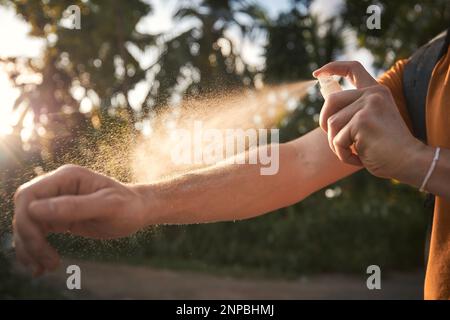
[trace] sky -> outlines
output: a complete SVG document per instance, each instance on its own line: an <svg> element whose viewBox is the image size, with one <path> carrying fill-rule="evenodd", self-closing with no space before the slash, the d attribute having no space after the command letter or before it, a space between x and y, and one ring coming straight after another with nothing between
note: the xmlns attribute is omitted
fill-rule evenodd
<svg viewBox="0 0 450 320"><path fill-rule="evenodd" d="M27 35L30 30L28 25L16 17L14 11L0 7L0 58L13 57L34 57L39 55L43 47L43 41L34 39ZM10 83L7 74L0 69L0 99L1 103L0 110L0 136L11 132L11 122L14 121L11 110L14 103L19 94L18 90L13 88Z"/></svg>
<svg viewBox="0 0 450 320"><path fill-rule="evenodd" d="M43 41L27 35L31 27L16 15L13 10L0 6L0 58L11 57L35 57L39 55L44 45ZM146 0L153 5L153 14L142 19L137 26L138 31L154 33L165 32L173 30L175 26L171 17L176 8L177 0ZM11 110L13 104L19 93L17 89L13 89L5 73L0 68L0 100L2 104L0 108L0 136L10 132L10 125L14 120ZM237 32L230 30L228 36L241 47L244 61L257 66L263 65L263 47L265 39L261 37L252 40L248 39L242 40ZM348 41L345 52L338 60L357 60L361 62L373 73L371 66L373 60L371 54L365 49L357 48L354 34L347 34ZM343 0L315 0L310 10L321 19L325 19L337 14L342 7ZM270 16L274 18L281 12L290 8L291 0L258 0L257 2L266 9ZM135 96L129 100L138 100L139 90L135 90ZM142 59L144 64L150 58L143 56ZM189 26L177 25L177 29Z"/></svg>

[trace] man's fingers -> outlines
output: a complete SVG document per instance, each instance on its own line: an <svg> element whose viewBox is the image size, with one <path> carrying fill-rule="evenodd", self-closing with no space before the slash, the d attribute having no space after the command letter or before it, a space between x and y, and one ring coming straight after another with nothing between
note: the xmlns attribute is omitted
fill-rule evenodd
<svg viewBox="0 0 450 320"><path fill-rule="evenodd" d="M354 142L352 137L351 130L352 123L351 121L341 130L340 130L333 140L334 149L336 154L340 160L346 163L358 166L362 166L362 163L358 156L352 152L352 146Z"/></svg>
<svg viewBox="0 0 450 320"><path fill-rule="evenodd" d="M331 116L343 109L357 100L363 95L363 91L359 90L346 90L334 93L333 93L326 99L322 109L321 110L319 120L320 127L326 132L328 132L328 121Z"/></svg>
<svg viewBox="0 0 450 320"><path fill-rule="evenodd" d="M14 232L22 242L19 245L22 245L24 250L32 260L33 268L38 270L40 270L34 273L41 273L43 268L51 270L57 266L59 262L59 258L57 252L47 243L45 230L41 229L38 225L31 220L28 215L28 205L34 198L32 194L28 193L20 193L15 198L15 212L13 224Z"/></svg>
<svg viewBox="0 0 450 320"><path fill-rule="evenodd" d="M35 275L39 275L44 269L53 270L59 265L59 257L56 251L50 246L45 237L45 233L33 222L25 216L15 218L15 235L17 242L19 252L22 258L29 264L30 260L35 271Z"/></svg>
<svg viewBox="0 0 450 320"><path fill-rule="evenodd" d="M32 257L27 251L23 244L21 239L17 236L17 232L14 238L14 244L16 255L17 260L27 269L31 272L34 277L36 277L40 275L45 271L46 267L45 267L40 263L35 261ZM46 269L50 269L50 266L49 268Z"/></svg>
<svg viewBox="0 0 450 320"><path fill-rule="evenodd" d="M334 144L333 141L337 134L350 122L352 118L357 112L364 107L357 101L353 103L337 112L328 118L327 123L327 131L328 141L331 149L335 152Z"/></svg>
<svg viewBox="0 0 450 320"><path fill-rule="evenodd" d="M362 64L356 61L337 61L329 63L318 69L313 72L313 77L318 77L320 74L337 75L349 78L352 83L358 88L362 88L375 85L378 83L366 70L362 65Z"/></svg>
<svg viewBox="0 0 450 320"><path fill-rule="evenodd" d="M18 235L18 233L14 233L13 244L15 251L17 259L20 263L26 267L32 268L34 263L33 264L33 260L24 247L22 243L22 241Z"/></svg>
<svg viewBox="0 0 450 320"><path fill-rule="evenodd" d="M108 191L106 188L92 194L75 196L77 195L62 196L51 198L32 201L29 206L29 212L32 219L39 223L48 227L49 231L56 232L65 232L70 230L73 224L95 218L102 214L105 210L104 201L98 201L107 196Z"/></svg>
<svg viewBox="0 0 450 320"><path fill-rule="evenodd" d="M34 198L45 198L54 197L63 194L76 194L80 193L80 190L83 179L82 178L86 175L87 169L73 165L65 165L56 170L36 178L21 186L16 194L32 194Z"/></svg>

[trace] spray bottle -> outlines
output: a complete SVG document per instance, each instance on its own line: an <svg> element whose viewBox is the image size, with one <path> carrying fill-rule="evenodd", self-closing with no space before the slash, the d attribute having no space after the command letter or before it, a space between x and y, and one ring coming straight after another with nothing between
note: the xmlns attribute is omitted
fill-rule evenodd
<svg viewBox="0 0 450 320"><path fill-rule="evenodd" d="M342 89L338 81L333 78L332 76L326 75L321 75L317 77L319 82L320 87L320 91L325 100L326 99L327 99L330 94L336 92L342 91Z"/></svg>

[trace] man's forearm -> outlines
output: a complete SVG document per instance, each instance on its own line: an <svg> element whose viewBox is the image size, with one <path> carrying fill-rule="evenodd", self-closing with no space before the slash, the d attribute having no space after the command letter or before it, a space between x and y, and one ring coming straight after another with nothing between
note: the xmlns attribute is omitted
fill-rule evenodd
<svg viewBox="0 0 450 320"><path fill-rule="evenodd" d="M261 164L236 164L228 162L189 173L173 179L136 187L146 200L147 204L146 224L181 224L236 220L251 218L297 202L319 189L359 169L358 168L341 163L329 149L325 135L319 128L293 142L279 145L279 172L273 175L260 175ZM259 152L255 149L248 152Z"/></svg>
<svg viewBox="0 0 450 320"><path fill-rule="evenodd" d="M288 145L282 143L279 147L280 151L280 167L279 172L273 175L260 175L261 164L236 164L229 161L202 169L196 170L172 179L165 180L149 185L139 187L140 192L144 195L148 204L148 219L147 224L178 224L197 223L244 219L256 216L290 204L299 200L306 195L302 189L294 190L296 185L289 176L294 172L288 172L296 158L295 150ZM257 152L256 149L247 152L250 153Z"/></svg>

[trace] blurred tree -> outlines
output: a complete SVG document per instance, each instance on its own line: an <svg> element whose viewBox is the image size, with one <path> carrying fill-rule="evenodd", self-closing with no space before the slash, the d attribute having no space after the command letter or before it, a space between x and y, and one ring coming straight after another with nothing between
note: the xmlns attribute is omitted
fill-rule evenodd
<svg viewBox="0 0 450 320"><path fill-rule="evenodd" d="M343 45L343 40L341 36L343 26L337 19L331 18L321 24L316 16L311 15L309 11L310 1L295 1L292 9L288 12L283 13L274 21L267 26L268 38L265 55L266 63L264 74L266 81L276 83L290 81L295 81L312 78L312 71L335 58L342 53ZM322 99L317 99L317 93L299 102L298 108L287 118L281 124L281 137L283 141L291 140L311 130L317 126L317 117L322 103Z"/></svg>
<svg viewBox="0 0 450 320"><path fill-rule="evenodd" d="M17 134L21 132L26 113L34 114L35 130L28 145L48 158L59 159L70 150L75 150L79 140L87 131L99 128L104 121L109 122L112 114L121 116L129 123L132 131L134 122L146 117L151 110L180 100L182 96L204 94L212 90L221 90L251 85L256 70L244 62L234 39L227 35L230 30L244 37L251 36L252 32L262 26L266 20L265 13L254 3L240 0L220 1L202 1L194 5L188 1L180 1L175 16L175 25L189 25L188 31L158 35L142 34L135 29L140 19L151 12L150 6L141 0L112 3L104 0L76 1L65 0L40 2L23 0L2 1L11 5L31 26L30 35L43 38L46 42L42 57L30 59L9 59L12 65L11 78L23 91L14 108L24 115L15 128ZM65 27L63 12L71 5L77 5L81 12L81 30L73 30ZM144 84L146 92L142 105L131 107L128 94L139 84ZM154 63L144 68L140 64L139 58L148 53L148 49L154 49L158 52ZM22 75L26 69L40 76L40 80L33 83L21 83Z"/></svg>
<svg viewBox="0 0 450 320"><path fill-rule="evenodd" d="M195 4L188 1L180 1L179 7L175 15L175 24L181 24L186 23L192 26L188 30L172 36L164 43L164 50L160 58L161 70L156 77L156 81L160 86L154 98L157 105L165 105L173 94L195 96L211 92L251 85L256 70L247 64L242 57L239 44L230 36L230 32L234 32L241 43L257 29L262 27L267 19L261 8L252 2L237 0L220 1L214 0L205 0Z"/></svg>
<svg viewBox="0 0 450 320"><path fill-rule="evenodd" d="M346 25L351 27L357 33L360 46L369 49L374 56L375 60L375 66L384 69L390 67L396 60L409 57L416 49L430 40L442 31L449 27L450 23L450 2L447 0L401 0L393 1L381 0L374 2L370 0L357 1L353 0L346 0L341 16ZM368 6L373 4L379 5L382 9L381 20L381 29L375 29L371 30L367 28L366 22L368 15L366 12Z"/></svg>
<svg viewBox="0 0 450 320"><path fill-rule="evenodd" d="M99 0L83 1L12 1L8 2L31 26L30 35L45 39L45 47L41 57L29 59L10 59L14 66L11 77L17 87L22 88L22 93L15 105L15 109L25 114L30 111L34 117L35 133L32 137L38 141L33 146L39 150L43 149L47 155L57 159L68 150L75 147L74 141L87 130L101 125L101 118L108 116L106 108L121 114L132 124L135 118L127 96L139 81L145 80L146 71L141 68L137 58L130 53L131 46L143 49L147 46L153 45L154 37L136 32L136 25L142 18L151 12L151 6L139 0L132 0L124 2ZM81 13L81 30L65 28L63 12L71 5L78 5ZM24 82L21 76L27 69L39 76L39 80L34 82ZM15 131L20 131L24 124L20 120Z"/></svg>

